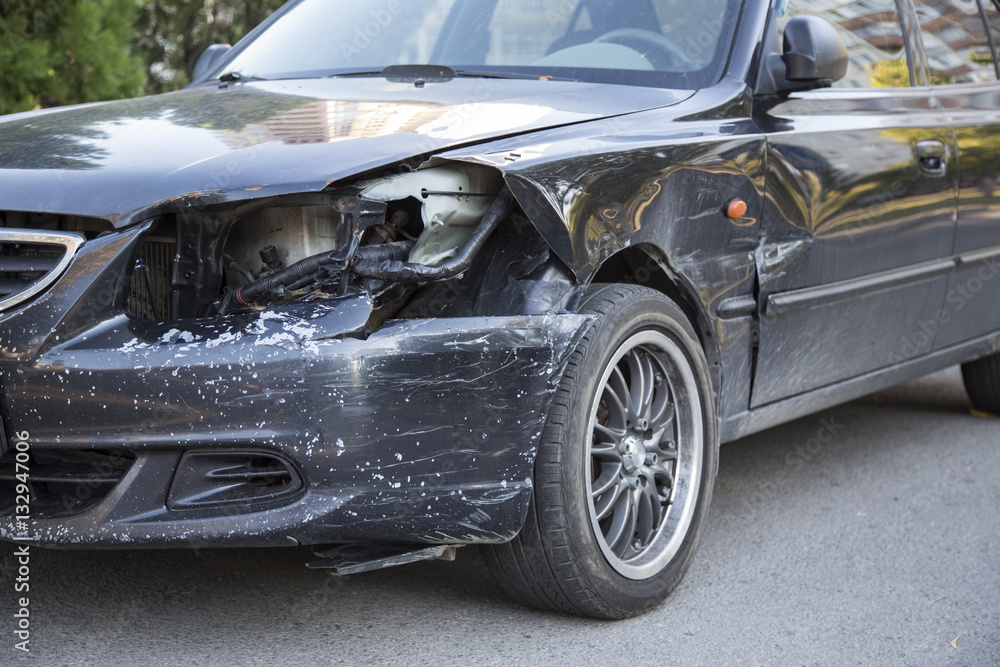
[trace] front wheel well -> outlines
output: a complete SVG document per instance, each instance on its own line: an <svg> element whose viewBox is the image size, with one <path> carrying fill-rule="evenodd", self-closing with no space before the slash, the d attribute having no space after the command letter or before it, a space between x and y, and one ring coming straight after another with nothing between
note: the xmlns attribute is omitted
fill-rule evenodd
<svg viewBox="0 0 1000 667"><path fill-rule="evenodd" d="M592 284L609 283L642 285L660 292L678 305L696 331L698 335L712 372L712 380L716 393L721 389L721 373L720 356L711 322L693 291L671 270L663 253L657 247L641 244L620 251L603 262L591 280Z"/></svg>

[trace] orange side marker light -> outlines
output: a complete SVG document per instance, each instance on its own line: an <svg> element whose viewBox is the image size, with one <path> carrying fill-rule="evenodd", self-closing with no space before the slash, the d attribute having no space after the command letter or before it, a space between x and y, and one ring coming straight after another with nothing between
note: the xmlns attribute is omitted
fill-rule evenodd
<svg viewBox="0 0 1000 667"><path fill-rule="evenodd" d="M726 214L731 219L742 219L746 214L748 209L746 202L741 199L735 199L728 203Z"/></svg>

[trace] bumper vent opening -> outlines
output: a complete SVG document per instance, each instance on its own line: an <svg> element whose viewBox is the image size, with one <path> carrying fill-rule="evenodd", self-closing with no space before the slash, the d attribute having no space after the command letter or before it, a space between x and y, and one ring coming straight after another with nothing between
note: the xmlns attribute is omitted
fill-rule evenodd
<svg viewBox="0 0 1000 667"><path fill-rule="evenodd" d="M69 265L85 238L81 234L4 228L0 228L0 313L43 292L54 283Z"/></svg>
<svg viewBox="0 0 1000 667"><path fill-rule="evenodd" d="M232 504L242 504L280 499L294 494L302 488L302 480L293 465L282 457L271 453L248 451L219 452L215 451L188 451L182 458L172 483L168 499L168 506L172 509L190 509Z"/></svg>
<svg viewBox="0 0 1000 667"><path fill-rule="evenodd" d="M30 474L28 478L33 513L49 518L70 515L85 511L100 503L118 483L133 464L135 457L132 452L118 451L32 450L29 464ZM0 498L13 500L18 482L16 465L13 453L9 452L0 459Z"/></svg>

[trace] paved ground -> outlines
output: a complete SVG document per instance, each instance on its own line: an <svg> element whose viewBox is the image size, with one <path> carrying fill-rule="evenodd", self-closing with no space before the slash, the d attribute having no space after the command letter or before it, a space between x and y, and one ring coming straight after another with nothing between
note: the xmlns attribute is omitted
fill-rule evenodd
<svg viewBox="0 0 1000 667"><path fill-rule="evenodd" d="M451 664L700 665L1000 665L1000 421L973 418L955 368L724 447L710 525L688 578L662 608L640 618L618 623L595 622L523 609L506 600L487 575L477 551L466 549L455 563L431 562L336 581L301 567L311 556L304 550L130 552L126 553L32 551L32 654L25 661L13 647L13 548L4 544L0 552L0 664L180 665Z"/></svg>

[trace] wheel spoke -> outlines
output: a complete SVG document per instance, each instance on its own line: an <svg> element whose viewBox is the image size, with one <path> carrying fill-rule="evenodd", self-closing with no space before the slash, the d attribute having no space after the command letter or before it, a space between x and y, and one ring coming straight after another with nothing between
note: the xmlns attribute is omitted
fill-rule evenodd
<svg viewBox="0 0 1000 667"><path fill-rule="evenodd" d="M628 499L628 509L626 526L622 534L611 549L621 558L625 555L632 544L634 538L638 516L638 502L641 491L638 489L631 489L622 495Z"/></svg>
<svg viewBox="0 0 1000 667"><path fill-rule="evenodd" d="M624 429L620 430L614 429L596 422L594 428L595 434L601 437L601 443L618 443L625 434L626 432Z"/></svg>
<svg viewBox="0 0 1000 667"><path fill-rule="evenodd" d="M624 549L619 549L618 545L624 540L626 547L630 541L631 533L627 534L630 525L634 526L634 507L628 484L623 479L624 484L622 490L614 505L611 524L605 536L607 543L613 552L620 557L624 553Z"/></svg>
<svg viewBox="0 0 1000 667"><path fill-rule="evenodd" d="M655 490L655 486L650 481L641 488L637 504L637 512L636 537L640 543L641 547L648 545L657 527L658 512L655 511L654 506L659 506L659 498L653 499L650 494L651 489Z"/></svg>
<svg viewBox="0 0 1000 667"><path fill-rule="evenodd" d="M625 419L621 422L624 429L628 419L634 415L634 408L630 391L620 368L617 366L613 368L606 387L614 394L623 410Z"/></svg>
<svg viewBox="0 0 1000 667"><path fill-rule="evenodd" d="M673 422L675 414L675 409L669 389L665 380L659 390L651 407L649 421L655 427L665 428Z"/></svg>
<svg viewBox="0 0 1000 667"><path fill-rule="evenodd" d="M600 521L607 517L615 507L617 502L628 485L626 480L621 479L616 486L610 489L600 498L594 500L596 517Z"/></svg>
<svg viewBox="0 0 1000 667"><path fill-rule="evenodd" d="M614 389L611 382L605 385L603 392L604 399L603 404L609 412L607 425L611 428L618 429L623 432L627 427L629 416L629 410L622 398ZM627 392L625 400L627 402Z"/></svg>
<svg viewBox="0 0 1000 667"><path fill-rule="evenodd" d="M591 485L593 497L596 505L598 499L614 487L619 481L622 469L622 465L619 461L618 463L602 463L600 473L595 481Z"/></svg>
<svg viewBox="0 0 1000 667"><path fill-rule="evenodd" d="M651 353L647 352L642 355L645 371L646 385L644 396L644 404L642 410L643 416L649 418L652 423L651 415L653 406L657 393L664 393L661 391L657 392L656 378L657 376L657 364L654 357Z"/></svg>
<svg viewBox="0 0 1000 667"><path fill-rule="evenodd" d="M591 446L591 456L603 460L618 461L619 463L622 459L616 443L608 443L594 442Z"/></svg>
<svg viewBox="0 0 1000 667"><path fill-rule="evenodd" d="M626 358L630 373L630 392L632 415L637 418L641 418L645 416L648 406L648 395L652 387L652 378L646 363L646 354L635 348Z"/></svg>

